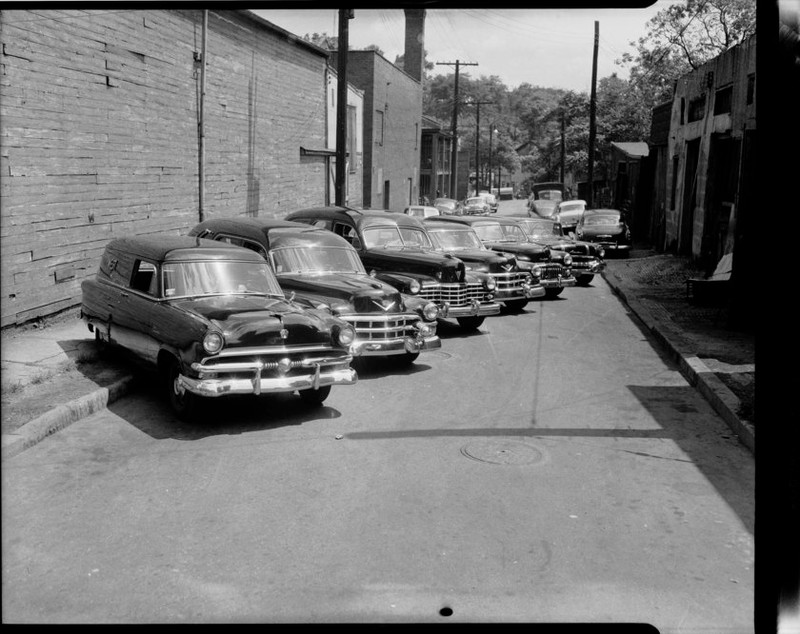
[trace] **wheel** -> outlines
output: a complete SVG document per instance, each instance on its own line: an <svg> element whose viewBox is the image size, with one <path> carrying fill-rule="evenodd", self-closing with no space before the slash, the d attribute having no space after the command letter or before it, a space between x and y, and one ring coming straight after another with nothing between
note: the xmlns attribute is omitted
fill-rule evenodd
<svg viewBox="0 0 800 634"><path fill-rule="evenodd" d="M591 282L594 276L593 274L586 274L582 275L578 275L576 283L580 286L588 286Z"/></svg>
<svg viewBox="0 0 800 634"><path fill-rule="evenodd" d="M505 302L505 306L508 311L513 312L521 312L525 307L529 301L528 299L520 299L516 300L512 300Z"/></svg>
<svg viewBox="0 0 800 634"><path fill-rule="evenodd" d="M557 288L551 288L545 289L546 297L550 299L554 298L560 295L563 291L565 287L559 287Z"/></svg>
<svg viewBox="0 0 800 634"><path fill-rule="evenodd" d="M481 326L485 319L485 316L475 316L471 317L465 317L457 318L457 321L460 327L466 330L477 330Z"/></svg>
<svg viewBox="0 0 800 634"><path fill-rule="evenodd" d="M300 398L307 404L316 406L317 405L321 405L331 392L331 385L323 386L317 389L310 389L300 390L299 393Z"/></svg>
<svg viewBox="0 0 800 634"><path fill-rule="evenodd" d="M185 389L181 395L178 385L178 377L180 373L180 367L178 361L174 359L170 363L166 375L166 389L167 395L170 405L179 418L183 420L190 420L197 417L201 409L201 398Z"/></svg>

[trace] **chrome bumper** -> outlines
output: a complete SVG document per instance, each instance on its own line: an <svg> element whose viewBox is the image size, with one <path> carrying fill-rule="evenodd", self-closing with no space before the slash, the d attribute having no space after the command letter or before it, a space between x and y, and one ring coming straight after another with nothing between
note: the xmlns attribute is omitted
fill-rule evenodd
<svg viewBox="0 0 800 634"><path fill-rule="evenodd" d="M351 351L356 356L389 355L395 355L409 353L416 353L426 351L435 350L441 348L441 340L437 335L425 338L406 337L381 341L369 340L357 341L351 345Z"/></svg>
<svg viewBox="0 0 800 634"><path fill-rule="evenodd" d="M575 286L577 282L576 278L572 274L568 277L562 277L546 279L541 279L540 283L545 289L550 288L555 288L568 287Z"/></svg>
<svg viewBox="0 0 800 634"><path fill-rule="evenodd" d="M494 302L480 302L477 300L472 300L468 306L460 306L454 307L446 303L440 306L440 318L450 318L498 315L501 309L500 305Z"/></svg>
<svg viewBox="0 0 800 634"><path fill-rule="evenodd" d="M580 275L589 274L600 274L606 267L606 263L603 261L596 261L588 263L585 266L581 263L576 263L573 261L572 269L574 274Z"/></svg>

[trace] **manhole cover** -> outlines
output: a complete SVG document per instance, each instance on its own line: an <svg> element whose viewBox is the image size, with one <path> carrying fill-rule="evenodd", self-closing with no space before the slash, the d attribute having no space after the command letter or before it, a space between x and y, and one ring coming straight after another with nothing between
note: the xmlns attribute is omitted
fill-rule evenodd
<svg viewBox="0 0 800 634"><path fill-rule="evenodd" d="M507 440L483 440L474 442L462 447L461 452L464 456L478 461L495 464L516 465L531 464L541 462L544 458L543 452L535 447L519 441Z"/></svg>

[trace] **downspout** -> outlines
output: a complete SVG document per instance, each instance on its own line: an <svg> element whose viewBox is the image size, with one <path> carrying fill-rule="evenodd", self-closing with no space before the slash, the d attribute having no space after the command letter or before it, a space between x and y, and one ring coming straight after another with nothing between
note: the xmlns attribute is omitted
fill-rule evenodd
<svg viewBox="0 0 800 634"><path fill-rule="evenodd" d="M207 38L208 10L203 10L202 40L201 51L201 68L200 91L198 125L198 130L199 152L198 160L199 196L199 222L203 222L204 218L204 199L205 177L204 173L205 163L204 122L204 104L206 88L206 62Z"/></svg>

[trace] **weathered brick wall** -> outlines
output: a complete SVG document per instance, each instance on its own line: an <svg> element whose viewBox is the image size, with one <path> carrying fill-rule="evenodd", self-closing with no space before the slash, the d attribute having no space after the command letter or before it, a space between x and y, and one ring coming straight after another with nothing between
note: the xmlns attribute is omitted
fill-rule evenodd
<svg viewBox="0 0 800 634"><path fill-rule="evenodd" d="M103 247L112 237L152 233L185 233L199 218L198 125L200 69L194 58L202 49L202 11L135 11L17 10L0 12L0 291L2 299L0 326L20 323L79 304L81 280L95 272ZM280 216L298 207L324 203L325 179L324 159L300 156L300 146L318 148L325 146L325 55L238 11L209 11L205 112L205 217L242 214Z"/></svg>

